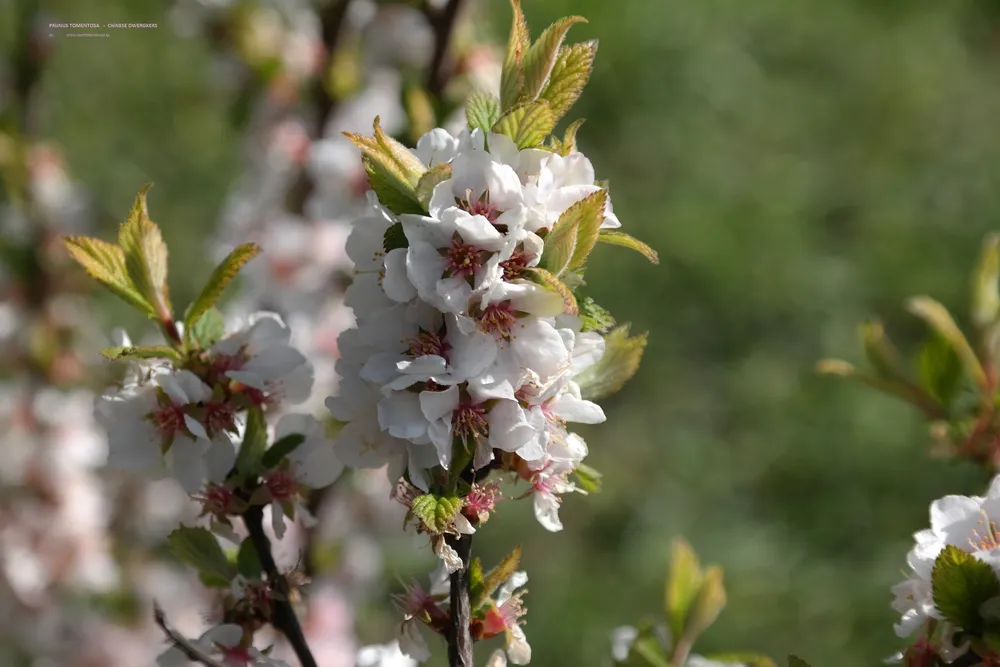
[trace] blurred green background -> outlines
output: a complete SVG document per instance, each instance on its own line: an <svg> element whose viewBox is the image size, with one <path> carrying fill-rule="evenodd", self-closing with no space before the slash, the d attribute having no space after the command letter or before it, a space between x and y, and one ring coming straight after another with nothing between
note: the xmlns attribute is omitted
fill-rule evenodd
<svg viewBox="0 0 1000 667"><path fill-rule="evenodd" d="M707 562L724 565L730 603L697 651L753 649L776 656L798 653L817 667L877 664L903 644L893 636L889 587L899 579L913 532L926 526L929 501L947 493L980 493L984 478L971 466L928 460L926 429L914 411L859 387L812 375L814 361L831 355L858 361L855 325L871 314L882 317L897 339L914 341L923 329L902 308L907 295L931 294L957 313L967 312L969 274L983 234L1000 226L1000 6L985 0L836 0L523 0L534 34L559 15L582 14L592 23L572 29L571 39L601 38L597 70L573 117L587 117L580 145L611 184L615 208L627 230L658 249L662 265L654 268L623 249L602 246L588 271L595 299L651 338L643 366L629 387L605 403L608 423L584 431L593 453L587 462L604 472L604 492L564 502L564 533L550 535L534 523L529 502L508 503L477 539L477 551L488 563L522 540L530 578L526 629L537 665L595 667L607 660L611 628L660 613L669 540L684 534ZM211 86L208 45L161 30L119 32L108 40L60 40L43 82L41 134L65 148L70 171L94 193L109 231L144 181L155 181L149 204L172 249L174 301L183 304L210 270L202 240L239 168L238 138L225 120L225 95ZM166 26L163 9L144 0L64 0L50 4L63 20L157 21ZM495 8L494 33L503 40L509 19L507 1L488 0ZM389 626L363 631L370 642L388 639ZM109 326L123 316L113 306L105 311Z"/></svg>

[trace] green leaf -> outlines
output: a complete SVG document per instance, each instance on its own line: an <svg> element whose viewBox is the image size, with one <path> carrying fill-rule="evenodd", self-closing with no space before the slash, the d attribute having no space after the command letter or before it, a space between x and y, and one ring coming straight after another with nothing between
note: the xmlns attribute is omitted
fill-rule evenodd
<svg viewBox="0 0 1000 667"><path fill-rule="evenodd" d="M582 322L582 331L596 331L603 334L612 328L615 324L615 320L609 311L598 305L590 296L578 297L577 301L579 308L579 312Z"/></svg>
<svg viewBox="0 0 1000 667"><path fill-rule="evenodd" d="M489 595L484 593L485 587L485 581L481 559L477 557L471 559L469 567L469 584L470 606L474 615L489 599Z"/></svg>
<svg viewBox="0 0 1000 667"><path fill-rule="evenodd" d="M658 253L646 244L625 233L615 230L600 230L598 238L600 242L632 249L639 252L655 265L659 264Z"/></svg>
<svg viewBox="0 0 1000 667"><path fill-rule="evenodd" d="M212 307L205 311L193 325L185 329L185 337L189 345L194 343L197 349L204 350L209 349L225 335L225 323L221 312L216 308Z"/></svg>
<svg viewBox="0 0 1000 667"><path fill-rule="evenodd" d="M915 297L908 302L908 309L923 320L934 330L947 340L958 354L966 371L978 386L982 387L987 384L985 372L975 352L946 309L938 302L928 297Z"/></svg>
<svg viewBox="0 0 1000 667"><path fill-rule="evenodd" d="M236 565L238 573L247 579L256 580L261 578L262 568L258 555L253 545L252 540L248 537L240 543L236 558Z"/></svg>
<svg viewBox="0 0 1000 667"><path fill-rule="evenodd" d="M944 405L948 406L953 402L961 388L963 376L961 361L954 349L942 336L937 333L933 333L921 348L918 357L918 366L922 385L933 396Z"/></svg>
<svg viewBox="0 0 1000 667"><path fill-rule="evenodd" d="M155 315L162 321L173 320L172 309L170 304L167 283L167 271L168 251L158 226L149 218L146 197L151 184L147 184L139 192L127 219L119 228L118 243L124 254L126 272L135 288L153 308Z"/></svg>
<svg viewBox="0 0 1000 667"><path fill-rule="evenodd" d="M426 171L426 167L415 154L399 142L385 134L380 125L380 118L376 116L374 122L374 132L375 140L383 155L388 156L398 167L405 176L410 184L415 186Z"/></svg>
<svg viewBox="0 0 1000 667"><path fill-rule="evenodd" d="M411 508L413 515L419 519L430 534L440 535L450 526L462 507L463 501L458 497L446 497L433 494L425 494L414 499Z"/></svg>
<svg viewBox="0 0 1000 667"><path fill-rule="evenodd" d="M199 574L199 579L204 586L208 588L229 588L231 582L229 580L213 575L203 573Z"/></svg>
<svg viewBox="0 0 1000 667"><path fill-rule="evenodd" d="M987 327L995 322L1000 311L1000 292L997 287L1000 282L1000 234L990 234L984 240L981 253L974 276L973 284L972 315L973 322L980 328Z"/></svg>
<svg viewBox="0 0 1000 667"><path fill-rule="evenodd" d="M117 361L126 358L155 359L157 358L170 360L179 363L181 360L181 356L174 348L167 346L122 346L105 348L100 351L101 355L110 361Z"/></svg>
<svg viewBox="0 0 1000 667"><path fill-rule="evenodd" d="M154 317L155 313L153 308L143 295L137 291L126 271L124 253L120 247L95 238L83 236L68 236L63 239L64 244L70 254L86 271L89 275L121 299L147 316Z"/></svg>
<svg viewBox="0 0 1000 667"><path fill-rule="evenodd" d="M520 6L520 0L511 0L513 12L513 19L506 52L501 74L501 104L503 110L511 108L519 98L524 82L524 75L522 65L523 58L530 45L530 36L528 26Z"/></svg>
<svg viewBox="0 0 1000 667"><path fill-rule="evenodd" d="M576 151L576 134L585 121L584 119L578 119L569 125L565 132L564 137L561 141L553 137L550 141L554 151L563 156L567 156Z"/></svg>
<svg viewBox="0 0 1000 667"><path fill-rule="evenodd" d="M389 226L383 236L383 251L387 253L395 249L404 248L408 248L408 240L406 236L401 222L396 222Z"/></svg>
<svg viewBox="0 0 1000 667"><path fill-rule="evenodd" d="M671 667L664 644L651 625L647 624L646 626L638 628L638 634L632 645L628 656L624 662L620 664L624 667Z"/></svg>
<svg viewBox="0 0 1000 667"><path fill-rule="evenodd" d="M703 576L697 555L688 543L682 539L676 539L673 544L665 590L665 613L671 637L678 638L683 636L691 609L697 598L703 582Z"/></svg>
<svg viewBox="0 0 1000 667"><path fill-rule="evenodd" d="M804 660L794 655L788 655L788 667L810 667L810 665Z"/></svg>
<svg viewBox="0 0 1000 667"><path fill-rule="evenodd" d="M475 91L468 98L465 109L469 130L480 129L484 134L488 134L501 115L501 106L499 98L483 91Z"/></svg>
<svg viewBox="0 0 1000 667"><path fill-rule="evenodd" d="M247 243L239 246L229 253L213 271L206 284L197 298L188 308L184 320L186 329L193 327L208 310L215 306L224 291L246 263L257 256L261 252L261 248L254 243Z"/></svg>
<svg viewBox="0 0 1000 667"><path fill-rule="evenodd" d="M852 380L864 384L887 394L894 396L912 404L918 408L930 419L944 419L948 417L947 411L927 391L920 387L904 381L883 379L860 371L853 365L845 361L837 359L823 359L816 363L815 370L818 374L836 376Z"/></svg>
<svg viewBox="0 0 1000 667"><path fill-rule="evenodd" d="M381 203L391 211L398 214L409 213L420 214L425 212L419 202L416 191L416 185L426 169L416 156L396 141L386 136L381 129L378 117L375 121L375 137L367 137L353 133L343 133L362 151L362 162L368 176L369 184L376 193Z"/></svg>
<svg viewBox="0 0 1000 667"><path fill-rule="evenodd" d="M266 469L270 469L276 466L287 456L305 441L305 435L296 433L287 435L278 440L264 452L261 458L261 465Z"/></svg>
<svg viewBox="0 0 1000 667"><path fill-rule="evenodd" d="M550 101L557 120L563 117L577 101L589 80L598 48L598 40L566 46L560 49L547 84L538 98Z"/></svg>
<svg viewBox="0 0 1000 667"><path fill-rule="evenodd" d="M558 277L568 271L578 269L584 265L598 238L600 225L603 223L607 194L606 190L599 190L575 203L563 213L545 237L540 266Z"/></svg>
<svg viewBox="0 0 1000 667"><path fill-rule="evenodd" d="M983 619L979 609L987 600L1000 595L1000 582L989 564L975 558L972 554L952 545L948 545L936 559L932 572L933 599L937 611L947 620L965 631L978 634L983 630Z"/></svg>
<svg viewBox="0 0 1000 667"><path fill-rule="evenodd" d="M723 573L720 567L710 567L705 570L700 589L690 609L684 629L684 636L689 645L709 627L713 624L726 604L726 595L723 583Z"/></svg>
<svg viewBox="0 0 1000 667"><path fill-rule="evenodd" d="M495 567L490 570L484 577L482 595L484 599L490 598L501 585L509 579L519 567L522 554L522 546L518 545Z"/></svg>
<svg viewBox="0 0 1000 667"><path fill-rule="evenodd" d="M209 530L199 527L180 526L168 535L168 543L173 554L180 561L194 568L200 575L229 582L235 574L235 570L223 551L216 538Z"/></svg>
<svg viewBox="0 0 1000 667"><path fill-rule="evenodd" d="M722 663L741 664L747 667L777 667L776 663L769 657L754 653L734 652L736 653L715 654L704 656L709 660Z"/></svg>
<svg viewBox="0 0 1000 667"><path fill-rule="evenodd" d="M441 163L429 169L420 179L417 185L416 192L419 201L424 210L428 209L435 187L442 182L451 178L452 174L452 165L449 163ZM402 229L400 222L395 224L400 224L400 233Z"/></svg>
<svg viewBox="0 0 1000 667"><path fill-rule="evenodd" d="M906 367L894 345L885 333L884 328L876 319L860 324L859 333L864 351L870 365L879 377L887 379L895 379L904 378L907 374Z"/></svg>
<svg viewBox="0 0 1000 667"><path fill-rule="evenodd" d="M606 337L605 352L600 361L576 378L584 398L588 400L594 400L608 396L619 390L637 372L647 341L646 334L633 337L629 337L630 324L624 324L612 330Z"/></svg>
<svg viewBox="0 0 1000 667"><path fill-rule="evenodd" d="M556 276L552 273L542 268L535 267L525 269L524 273L531 281L548 291L558 295L562 299L563 305L563 312L570 315L577 315L579 311L575 297L568 287Z"/></svg>
<svg viewBox="0 0 1000 667"><path fill-rule="evenodd" d="M263 455L267 447L267 426L262 409L258 407L252 407L247 413L247 425L243 441L236 457L235 466L236 472L245 478L253 477L259 472Z"/></svg>
<svg viewBox="0 0 1000 667"><path fill-rule="evenodd" d="M507 136L512 139L519 149L535 148L542 145L546 138L555 127L556 120L548 102L541 100L519 104L500 117L493 127L493 132Z"/></svg>
<svg viewBox="0 0 1000 667"><path fill-rule="evenodd" d="M529 48L525 54L522 63L522 68L524 75L524 85L521 91L522 99L534 100L542 93L550 79L561 46L569 29L575 24L587 22L585 18L578 16L570 16L558 20L547 28Z"/></svg>
<svg viewBox="0 0 1000 667"><path fill-rule="evenodd" d="M601 491L602 483L602 474L595 469L585 464L579 464L573 473L576 479L577 485L584 491L588 493L596 493Z"/></svg>

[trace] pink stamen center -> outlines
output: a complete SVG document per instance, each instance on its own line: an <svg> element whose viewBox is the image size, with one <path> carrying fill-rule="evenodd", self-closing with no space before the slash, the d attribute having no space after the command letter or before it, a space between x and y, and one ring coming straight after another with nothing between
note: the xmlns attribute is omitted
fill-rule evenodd
<svg viewBox="0 0 1000 667"><path fill-rule="evenodd" d="M294 476L287 470L280 470L276 469L269 472L265 480L265 484L273 499L279 502L289 500L296 496L298 489L298 484Z"/></svg>
<svg viewBox="0 0 1000 667"><path fill-rule="evenodd" d="M221 649L223 660L223 664L227 667L245 667L250 664L251 658L248 648L243 648L238 646L234 647L226 647L222 646Z"/></svg>
<svg viewBox="0 0 1000 667"><path fill-rule="evenodd" d="M222 516L230 513L231 502L236 498L232 490L222 484L209 484L201 494L194 497L201 502L205 511L210 514Z"/></svg>
<svg viewBox="0 0 1000 667"><path fill-rule="evenodd" d="M171 404L160 407L149 416L155 428L163 435L167 437L172 436L184 428L184 413L182 407Z"/></svg>
<svg viewBox="0 0 1000 667"><path fill-rule="evenodd" d="M206 414L205 418L210 434L214 434L226 430L232 430L235 424L235 417L236 407L226 402L210 402L206 407Z"/></svg>
<svg viewBox="0 0 1000 667"><path fill-rule="evenodd" d="M464 443L473 440L477 440L486 436L488 429L488 424L485 418L486 409L482 404L475 405L468 403L463 403L453 412L452 421L453 431Z"/></svg>
<svg viewBox="0 0 1000 667"><path fill-rule="evenodd" d="M490 304L483 312L479 320L479 327L483 332L491 334L498 340L510 340L512 330L517 320L514 314L509 301L498 303Z"/></svg>
<svg viewBox="0 0 1000 667"><path fill-rule="evenodd" d="M483 484L474 484L468 496L466 496L463 507L463 513L472 517L478 517L483 514L488 514L493 511L500 497L499 483L494 481Z"/></svg>
<svg viewBox="0 0 1000 667"><path fill-rule="evenodd" d="M459 276L467 278L474 277L476 271L482 266L481 253L480 249L465 243L457 233L452 238L451 246L445 251L446 271L447 276Z"/></svg>
<svg viewBox="0 0 1000 667"><path fill-rule="evenodd" d="M510 258L500 263L500 266L503 270L503 279L508 281L519 277L526 268L529 260L528 255L520 250L516 250Z"/></svg>
<svg viewBox="0 0 1000 667"><path fill-rule="evenodd" d="M492 224L497 220L501 213L491 204L490 199L489 192L485 191L479 198L473 198L473 192L468 190L464 199L460 198L456 198L456 203L459 207L472 215L480 215L484 217Z"/></svg>
<svg viewBox="0 0 1000 667"><path fill-rule="evenodd" d="M407 353L409 356L416 357L434 355L446 358L451 346L443 337L431 332L422 331L418 336L411 340Z"/></svg>

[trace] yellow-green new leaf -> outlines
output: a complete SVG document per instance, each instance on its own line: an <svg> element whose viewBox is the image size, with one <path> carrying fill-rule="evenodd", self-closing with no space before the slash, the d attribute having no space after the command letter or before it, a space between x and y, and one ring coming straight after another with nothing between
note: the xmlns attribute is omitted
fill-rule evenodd
<svg viewBox="0 0 1000 667"><path fill-rule="evenodd" d="M948 414L944 407L939 404L936 399L925 390L908 381L885 379L864 373L848 362L837 359L824 359L816 363L815 370L818 374L836 376L856 381L910 403L921 410L930 419L946 419Z"/></svg>
<svg viewBox="0 0 1000 667"><path fill-rule="evenodd" d="M259 254L262 248L253 243L247 243L239 246L229 253L213 271L201 293L188 309L185 318L185 330L191 330L205 312L215 306L225 289L237 275L244 265Z"/></svg>
<svg viewBox="0 0 1000 667"><path fill-rule="evenodd" d="M689 645L709 627L713 624L726 604L726 595L723 582L723 573L721 568L713 566L706 569L701 586L688 614L683 635Z"/></svg>
<svg viewBox="0 0 1000 667"><path fill-rule="evenodd" d="M167 539L171 550L177 559L193 568L200 574L216 580L230 581L236 574L235 568L226 556L214 535L207 528L182 526L170 533Z"/></svg>
<svg viewBox="0 0 1000 667"><path fill-rule="evenodd" d="M409 181L395 163L380 155L362 155L362 163L368 176L369 185L376 194L381 204L397 215L406 214L421 214L425 212L419 202L415 188Z"/></svg>
<svg viewBox="0 0 1000 667"><path fill-rule="evenodd" d="M659 265L658 253L645 243L623 232L616 230L600 230L598 238L600 242L628 248L639 252L651 262L655 265Z"/></svg>
<svg viewBox="0 0 1000 667"><path fill-rule="evenodd" d="M416 193L420 204L425 210L428 209L435 187L442 182L451 178L452 174L452 167L451 163L441 163L429 169L420 179L416 188Z"/></svg>
<svg viewBox="0 0 1000 667"><path fill-rule="evenodd" d="M665 591L665 612L671 636L677 638L682 636L688 615L702 585L703 577L698 556L684 539L676 539L673 544Z"/></svg>
<svg viewBox="0 0 1000 667"><path fill-rule="evenodd" d="M568 156L576 151L576 134L585 121L585 119L578 119L570 124L565 131L563 139L559 140L553 136L550 141L552 149L557 153L563 156Z"/></svg>
<svg viewBox="0 0 1000 667"><path fill-rule="evenodd" d="M556 121L548 101L541 100L521 104L510 110L499 119L492 128L493 132L505 135L512 139L519 149L534 148L542 145L555 126Z"/></svg>
<svg viewBox="0 0 1000 667"><path fill-rule="evenodd" d="M479 129L485 133L489 133L501 115L501 104L499 99L494 95L481 91L475 91L467 100L465 109L468 126L470 130Z"/></svg>
<svg viewBox="0 0 1000 667"><path fill-rule="evenodd" d="M188 308L187 312L184 316L184 329L189 329L213 306L217 303L225 290L247 262L260 254L260 247L255 243L245 243L236 247L222 260L209 277L197 298Z"/></svg>
<svg viewBox="0 0 1000 667"><path fill-rule="evenodd" d="M577 315L579 311L576 299L568 287L555 275L544 269L536 267L525 269L525 272L532 281L545 289L558 295L563 300L563 312L570 315Z"/></svg>
<svg viewBox="0 0 1000 667"><path fill-rule="evenodd" d="M910 312L921 318L934 330L950 343L960 358L966 371L978 386L983 387L987 384L986 375L981 363L973 349L948 312L940 303L926 296L912 298L907 305Z"/></svg>
<svg viewBox="0 0 1000 667"><path fill-rule="evenodd" d="M492 596L497 589L515 573L519 566L523 548L519 545L511 552L495 567L490 570L484 577L481 591L482 601Z"/></svg>
<svg viewBox="0 0 1000 667"><path fill-rule="evenodd" d="M167 273L168 251L159 228L149 217L146 196L151 184L147 184L139 192L127 219L119 228L118 243L124 253L126 271L137 291L142 294L153 307L157 318L163 321L173 320L173 315L167 285Z"/></svg>
<svg viewBox="0 0 1000 667"><path fill-rule="evenodd" d="M984 241L980 257L974 277L973 286L972 318L977 327L984 328L994 323L1000 313L1000 292L997 287L1000 282L1000 235L990 233Z"/></svg>
<svg viewBox="0 0 1000 667"><path fill-rule="evenodd" d="M907 375L907 369L899 353L885 332L882 324L875 319L861 324L858 329L866 357L878 376L884 379L893 379L902 378Z"/></svg>
<svg viewBox="0 0 1000 667"><path fill-rule="evenodd" d="M462 508L463 501L460 497L442 496L434 494L427 494L416 497L413 501L411 507L412 514L420 520L427 532L433 535L439 535L446 531Z"/></svg>
<svg viewBox="0 0 1000 667"><path fill-rule="evenodd" d="M520 0L511 0L513 15L510 35L501 74L501 101L502 111L511 108L519 98L524 82L522 63L524 56L530 45L530 36L528 26L520 4Z"/></svg>
<svg viewBox="0 0 1000 667"><path fill-rule="evenodd" d="M427 169L416 155L402 144L384 133L380 124L380 117L376 116L374 123L374 131L375 139L381 151L393 160L412 185L416 185Z"/></svg>
<svg viewBox="0 0 1000 667"><path fill-rule="evenodd" d="M538 98L550 101L557 120L562 118L577 101L589 80L598 48L598 40L593 40L586 42L565 46L560 49L547 84L540 94Z"/></svg>
<svg viewBox="0 0 1000 667"><path fill-rule="evenodd" d="M100 353L102 356L110 361L116 361L127 358L154 359L167 359L177 362L181 362L181 357L177 350L168 346L120 346L118 347L111 347L102 349Z"/></svg>
<svg viewBox="0 0 1000 667"><path fill-rule="evenodd" d="M83 236L70 236L63 239L64 244L70 254L86 271L89 275L121 299L149 317L156 316L153 307L135 288L126 271L124 253L120 247L95 238Z"/></svg>
<svg viewBox="0 0 1000 667"><path fill-rule="evenodd" d="M605 353L599 362L577 377L576 381L580 387L583 398L593 401L613 394L623 387L637 371L647 342L647 334L629 337L630 324L624 324L612 330L605 339Z"/></svg>
<svg viewBox="0 0 1000 667"><path fill-rule="evenodd" d="M578 16L571 16L560 19L546 29L529 48L523 58L522 67L524 75L524 85L521 92L521 99L533 100L537 98L545 88L553 71L562 44L568 31L574 24L587 22L585 18Z"/></svg>
<svg viewBox="0 0 1000 667"><path fill-rule="evenodd" d="M562 214L545 238L541 266L557 276L582 267L597 241L604 216L607 194L606 190L600 190L575 203Z"/></svg>

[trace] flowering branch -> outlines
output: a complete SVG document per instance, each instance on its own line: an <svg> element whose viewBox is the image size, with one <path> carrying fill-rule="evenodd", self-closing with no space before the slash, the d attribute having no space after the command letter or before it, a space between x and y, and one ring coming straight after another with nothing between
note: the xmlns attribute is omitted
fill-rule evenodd
<svg viewBox="0 0 1000 667"><path fill-rule="evenodd" d="M271 544L263 529L263 506L251 505L242 516L262 568L277 595L271 597L272 614L272 625L284 634L295 653L302 667L318 667L310 650L295 612L291 604L286 579L279 573L271 551Z"/></svg>
<svg viewBox="0 0 1000 667"><path fill-rule="evenodd" d="M456 537L450 536L447 539L449 546L454 549L462 563L462 567L450 575L450 606L451 612L450 627L447 635L449 667L473 667L473 641L470 629L472 619L470 601L470 569L472 535L461 535Z"/></svg>
<svg viewBox="0 0 1000 667"><path fill-rule="evenodd" d="M184 637L167 625L164 611L158 604L154 603L154 620L156 624L162 631L175 650L179 651L182 655L190 661L209 667L224 667L221 663L206 655Z"/></svg>

